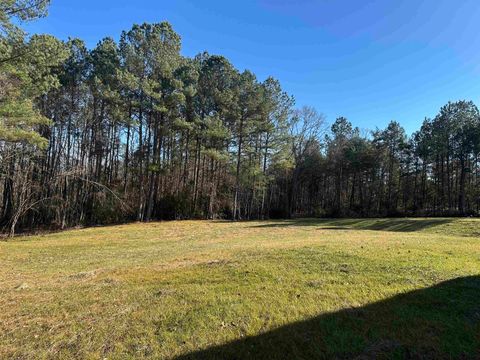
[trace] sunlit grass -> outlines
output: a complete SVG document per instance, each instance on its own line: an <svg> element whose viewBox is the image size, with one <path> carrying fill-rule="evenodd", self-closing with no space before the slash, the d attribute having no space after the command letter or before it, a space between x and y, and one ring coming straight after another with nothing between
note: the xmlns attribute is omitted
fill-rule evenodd
<svg viewBox="0 0 480 360"><path fill-rule="evenodd" d="M136 224L75 230L41 236L20 237L0 245L0 358L172 358L263 333L294 323L347 309L364 307L400 294L433 286L447 280L480 274L480 221L475 219L394 219L360 220L345 219L253 222L218 222L194 221ZM322 323L322 340L309 352L321 358L350 357L365 354L376 344L385 342L397 345L384 351L392 356L402 356L403 352L428 350L433 357L474 358L480 348L480 318L466 324L463 341L451 342L445 340L455 328L443 327L440 317L432 313L421 320L427 330L423 334L410 329L398 330L395 317L385 320L381 331L367 331L378 319L367 317L358 329L331 325L327 320ZM257 358L268 358L268 345ZM239 358L250 356L245 352L236 354ZM279 357L272 345L272 357ZM413 315L406 309L405 318Z"/></svg>

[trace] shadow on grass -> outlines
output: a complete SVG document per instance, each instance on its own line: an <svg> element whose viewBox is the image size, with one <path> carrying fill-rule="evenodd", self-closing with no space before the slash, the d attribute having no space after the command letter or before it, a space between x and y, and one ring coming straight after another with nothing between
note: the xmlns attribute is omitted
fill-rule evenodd
<svg viewBox="0 0 480 360"><path fill-rule="evenodd" d="M347 309L323 315L304 321L290 324L259 335L242 339L178 357L177 360L198 359L339 359L480 359L480 276L470 276L447 281L431 287L402 294L380 302L353 309Z"/></svg>
<svg viewBox="0 0 480 360"><path fill-rule="evenodd" d="M257 225L253 227L262 228L289 227L292 226L320 226L319 230L373 230L382 231L405 232L413 232L430 228L449 223L453 221L452 219L439 218L425 219L409 219L390 218L386 219L303 219L285 220L267 224Z"/></svg>

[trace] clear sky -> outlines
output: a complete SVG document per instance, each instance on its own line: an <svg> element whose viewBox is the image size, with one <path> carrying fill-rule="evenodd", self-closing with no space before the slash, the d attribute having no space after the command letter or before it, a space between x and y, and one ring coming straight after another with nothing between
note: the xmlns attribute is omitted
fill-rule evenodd
<svg viewBox="0 0 480 360"><path fill-rule="evenodd" d="M49 33L66 40L69 36L83 38L91 48L102 38L108 36L118 39L122 30L128 30L133 23L169 21L182 37L183 54L190 57L205 50L211 53L225 55L238 69L251 69L261 81L270 75L280 80L285 90L294 95L298 106L311 105L326 115L329 122L342 115L364 130L384 126L392 119L400 122L409 133L418 129L425 116L433 117L441 105L450 100L469 99L480 105L480 4L478 0L234 0L52 0L49 17L29 24L26 29L31 32Z"/></svg>

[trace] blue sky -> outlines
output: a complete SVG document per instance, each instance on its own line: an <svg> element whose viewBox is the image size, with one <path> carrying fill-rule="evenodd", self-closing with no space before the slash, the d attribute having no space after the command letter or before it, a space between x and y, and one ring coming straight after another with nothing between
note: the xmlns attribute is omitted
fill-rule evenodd
<svg viewBox="0 0 480 360"><path fill-rule="evenodd" d="M82 0L52 0L49 17L27 25L28 32L49 33L66 40L69 36L83 38L91 48L103 37L110 36L117 39L122 31L130 28L133 23L169 21L182 37L183 55L192 56L205 50L211 53L224 55L238 68L252 70L261 81L270 75L280 80L285 90L296 97L297 106L308 105L314 106L332 122L337 116L344 116L363 129L383 127L392 119L400 122L409 134L419 128L424 116L434 117L440 107L449 100L468 99L480 104L480 4L475 0L248 0L239 1L201 0Z"/></svg>

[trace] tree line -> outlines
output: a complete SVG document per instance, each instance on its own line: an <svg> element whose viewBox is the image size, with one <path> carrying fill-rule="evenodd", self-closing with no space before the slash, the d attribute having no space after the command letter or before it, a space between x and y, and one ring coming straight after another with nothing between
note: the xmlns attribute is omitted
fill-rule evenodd
<svg viewBox="0 0 480 360"><path fill-rule="evenodd" d="M425 119L420 129L409 137L398 122L391 121L386 128L363 133L344 117L338 118L329 129L322 114L311 107L295 108L295 101L273 77L260 82L251 71L239 71L225 57L204 52L192 58L181 56L181 38L167 22L136 25L121 34L119 41L107 37L90 50L80 38L64 42L48 35L27 36L16 24L45 15L49 1L29 0L0 0L0 227L12 233L18 228L29 229L164 219L223 218L239 220L302 216L357 216L361 217L413 215L478 215L480 203L480 116L476 105L469 101L449 102L434 119Z"/></svg>

